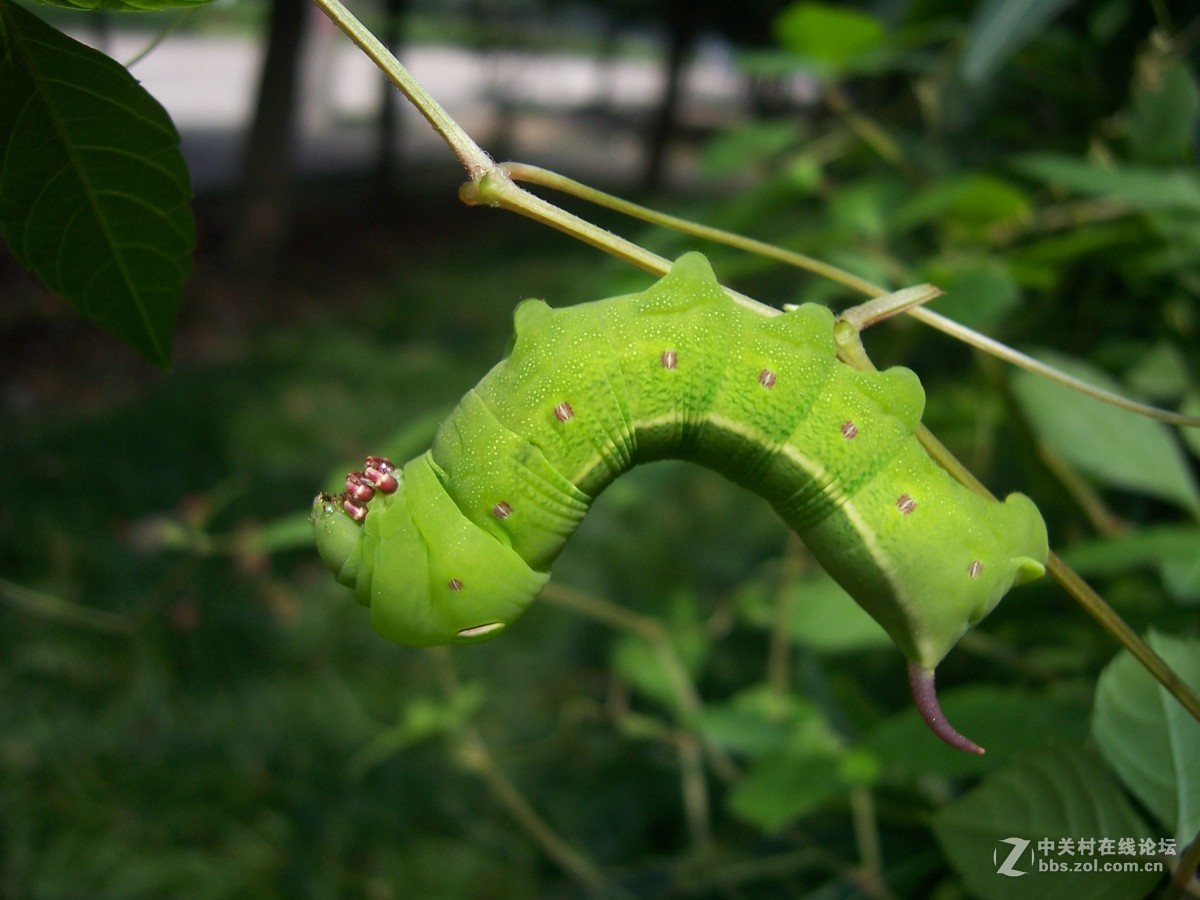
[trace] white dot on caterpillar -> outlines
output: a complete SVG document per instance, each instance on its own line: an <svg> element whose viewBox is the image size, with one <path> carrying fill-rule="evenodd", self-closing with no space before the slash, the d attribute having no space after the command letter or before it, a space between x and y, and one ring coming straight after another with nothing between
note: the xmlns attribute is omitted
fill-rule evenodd
<svg viewBox="0 0 1200 900"><path fill-rule="evenodd" d="M464 586L460 580L456 578L452 578L448 581L447 585L449 589L457 593L462 591Z"/></svg>
<svg viewBox="0 0 1200 900"><path fill-rule="evenodd" d="M967 570L969 578L974 579L978 577L982 570L983 566L981 561L977 559L971 561Z"/></svg>
<svg viewBox="0 0 1200 900"><path fill-rule="evenodd" d="M903 494L896 500L896 506L901 513L906 516L911 514L916 508L916 502L909 494Z"/></svg>
<svg viewBox="0 0 1200 900"><path fill-rule="evenodd" d="M677 352L673 350L664 350L661 355L660 359L662 368L669 370L674 370L677 366Z"/></svg>
<svg viewBox="0 0 1200 900"><path fill-rule="evenodd" d="M840 432L843 438L847 440L853 440L858 434L858 430L855 424L851 421L847 419L840 427Z"/></svg>
<svg viewBox="0 0 1200 900"><path fill-rule="evenodd" d="M512 508L510 504L505 501L500 501L493 506L491 511L493 516L498 519L507 519L512 513Z"/></svg>
<svg viewBox="0 0 1200 900"><path fill-rule="evenodd" d="M554 407L554 414L557 420L561 422L565 422L573 418L574 412L571 406L568 402L564 401Z"/></svg>
<svg viewBox="0 0 1200 900"><path fill-rule="evenodd" d="M759 373L758 380L759 384L764 388L769 389L775 385L776 381L776 377L775 373L768 369L764 369Z"/></svg>

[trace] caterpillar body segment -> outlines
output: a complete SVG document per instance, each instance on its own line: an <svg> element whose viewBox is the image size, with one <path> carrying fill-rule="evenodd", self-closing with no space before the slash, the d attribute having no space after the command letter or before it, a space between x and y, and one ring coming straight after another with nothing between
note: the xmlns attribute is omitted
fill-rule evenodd
<svg viewBox="0 0 1200 900"><path fill-rule="evenodd" d="M924 408L924 391L912 371L861 372L837 361L831 312L809 303L769 319L733 303L721 289L703 255L682 256L665 277L643 292L562 309L527 300L515 311L515 340L508 355L472 389L440 427L431 450L394 473L394 484L376 480L371 466L348 477L348 495L316 498L313 518L318 547L327 566L371 608L372 624L386 637L418 646L492 638L521 614L549 577L549 568L597 495L614 479L637 463L676 457L710 467L765 497L827 570L885 629L914 667L913 685L926 717L945 739L976 750L939 719L931 672L967 629L988 614L1011 587L1042 575L1048 552L1045 524L1033 503L1021 494L996 503L973 494L936 465L912 434Z"/></svg>

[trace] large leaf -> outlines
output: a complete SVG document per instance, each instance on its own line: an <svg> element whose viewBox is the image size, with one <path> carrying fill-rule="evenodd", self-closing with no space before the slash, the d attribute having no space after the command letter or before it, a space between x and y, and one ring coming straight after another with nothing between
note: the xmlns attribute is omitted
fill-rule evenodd
<svg viewBox="0 0 1200 900"><path fill-rule="evenodd" d="M1126 651L1122 651L1102 673L1097 686L1093 734L1103 754L1121 779L1183 847L1200 829L1200 724ZM1147 641L1191 687L1200 689L1200 641L1178 639L1151 633Z"/></svg>
<svg viewBox="0 0 1200 900"><path fill-rule="evenodd" d="M833 654L853 652L892 645L884 630L830 577L824 572L790 582L785 589L788 593L788 633L792 640L817 652ZM777 624L778 589L763 582L752 582L737 595L737 608L745 621L765 629L773 629Z"/></svg>
<svg viewBox="0 0 1200 900"><path fill-rule="evenodd" d="M1140 566L1154 566L1162 572L1164 584L1172 596L1181 603L1190 605L1200 603L1200 529L1193 525L1162 525L1112 537L1097 538L1072 545L1063 552L1063 560L1082 576L1118 574Z"/></svg>
<svg viewBox="0 0 1200 900"><path fill-rule="evenodd" d="M1200 213L1200 177L1192 167L1158 168L1131 166L1098 166L1079 158L1049 154L1025 154L1014 160L1015 167L1023 172L1073 192L1120 201L1138 210L1182 209Z"/></svg>
<svg viewBox="0 0 1200 900"><path fill-rule="evenodd" d="M1161 498L1195 511L1200 510L1200 492L1184 455L1171 430L1163 424L1136 415L1024 371L1016 371L1012 383L1016 399L1041 440L1071 464L1108 485ZM1036 354L1044 362L1100 388L1127 393L1103 373L1086 363L1058 354L1043 352Z"/></svg>
<svg viewBox="0 0 1200 900"><path fill-rule="evenodd" d="M1195 131L1200 117L1200 90L1187 66L1181 61L1162 62L1152 57L1144 60L1140 71L1151 75L1143 75L1135 91L1129 123L1129 137L1132 149L1139 159L1151 162L1181 161L1189 158L1192 152Z"/></svg>
<svg viewBox="0 0 1200 900"><path fill-rule="evenodd" d="M18 259L87 318L129 342L148 359L165 366L169 359L173 324L183 284L190 270L194 236L188 173L178 147L178 135L166 112L119 64L46 25L30 13L0 0L0 234Z"/></svg>
<svg viewBox="0 0 1200 900"><path fill-rule="evenodd" d="M764 685L758 685L739 693L724 701L707 705L698 718L697 725L706 740L729 751L748 757L761 757L770 753L788 751L809 754L833 754L842 744L818 705L797 695L778 692Z"/></svg>
<svg viewBox="0 0 1200 900"><path fill-rule="evenodd" d="M1154 837L1095 753L1078 748L1057 748L1024 758L988 775L979 786L938 812L932 821L936 836L972 894L990 900L1055 900L1066 897L1087 897L1091 900L1140 900L1161 875L1155 871L1071 871L1075 864L1134 864L1141 868L1155 868L1157 863L1143 855ZM1080 850L1080 839L1094 841L1090 852ZM1070 842L1073 853L1064 853L1064 841Z"/></svg>
<svg viewBox="0 0 1200 900"><path fill-rule="evenodd" d="M775 20L774 29L776 37L787 50L802 57L820 74L834 74L853 70L867 63L884 47L886 32L881 22L872 15L830 4L813 2L797 2L786 7Z"/></svg>
<svg viewBox="0 0 1200 900"><path fill-rule="evenodd" d="M733 814L767 832L774 832L814 811L827 802L847 791L849 787L839 778L840 764L836 755L778 752L757 759L726 800Z"/></svg>
<svg viewBox="0 0 1200 900"><path fill-rule="evenodd" d="M985 0L977 9L972 21L966 50L961 63L962 75L970 82L978 83L985 80L1006 62L1011 55L1022 46L1069 4L1072 0Z"/></svg>
<svg viewBox="0 0 1200 900"><path fill-rule="evenodd" d="M947 690L941 694L941 706L946 718L957 729L986 748L986 755L962 753L935 738L914 707L888 718L871 733L865 746L886 762L887 773L892 776L913 778L933 774L949 777L959 777L981 773L996 767L1022 751L1056 741L1081 741L1087 734L1087 711L1083 704L1014 688L1000 688L981 685Z"/></svg>

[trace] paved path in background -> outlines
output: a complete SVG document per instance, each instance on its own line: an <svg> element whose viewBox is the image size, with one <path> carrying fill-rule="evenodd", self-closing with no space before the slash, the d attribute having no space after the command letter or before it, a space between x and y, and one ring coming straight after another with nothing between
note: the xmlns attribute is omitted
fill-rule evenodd
<svg viewBox="0 0 1200 900"><path fill-rule="evenodd" d="M590 59L560 54L475 53L449 46L417 46L402 52L404 64L475 138L486 144L498 125L495 97L502 97L524 111L559 113L602 104L623 114L648 114L662 91L659 66L651 60L604 66ZM249 38L174 35L130 69L166 108L183 135L183 146L198 192L227 186L234 182L244 130L252 112L262 48ZM378 107L384 81L371 62L325 19L318 17L305 53L303 102L297 157L300 170L308 173L360 169L369 164L375 151L370 124ZM632 130L594 129L559 116L524 114L517 117L508 138L510 156L586 176L599 167L637 172L642 147ZM743 87L727 57L718 47L700 54L688 77L688 104L697 109L737 108ZM401 151L405 159L432 159L449 153L439 139L407 104L402 104ZM132 59L148 42L145 36L117 33L101 48L118 60Z"/></svg>

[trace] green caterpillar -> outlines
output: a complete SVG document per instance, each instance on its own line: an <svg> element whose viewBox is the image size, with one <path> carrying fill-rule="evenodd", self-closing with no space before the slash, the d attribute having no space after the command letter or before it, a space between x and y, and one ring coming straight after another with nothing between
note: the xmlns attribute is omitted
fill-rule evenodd
<svg viewBox="0 0 1200 900"><path fill-rule="evenodd" d="M1048 553L1046 527L1033 502L1017 493L998 504L961 486L930 458L913 435L924 408L924 392L915 374L906 368L863 373L836 360L833 313L810 303L770 319L738 305L724 293L704 256L691 252L678 260L667 275L644 292L556 310L534 299L518 305L512 351L467 394L438 430L431 450L397 469L385 459L369 457L364 471L349 473L346 492L314 500L314 532L322 560L371 612L372 626L385 637L414 646L474 642L494 637L518 617L548 581L550 566L604 486L638 463L667 458L689 459L715 470L766 498L830 574L881 624L910 662L910 679L919 709L939 736L962 749L983 752L948 726L937 705L932 671L968 628L988 614L1011 587L1041 576Z"/></svg>

